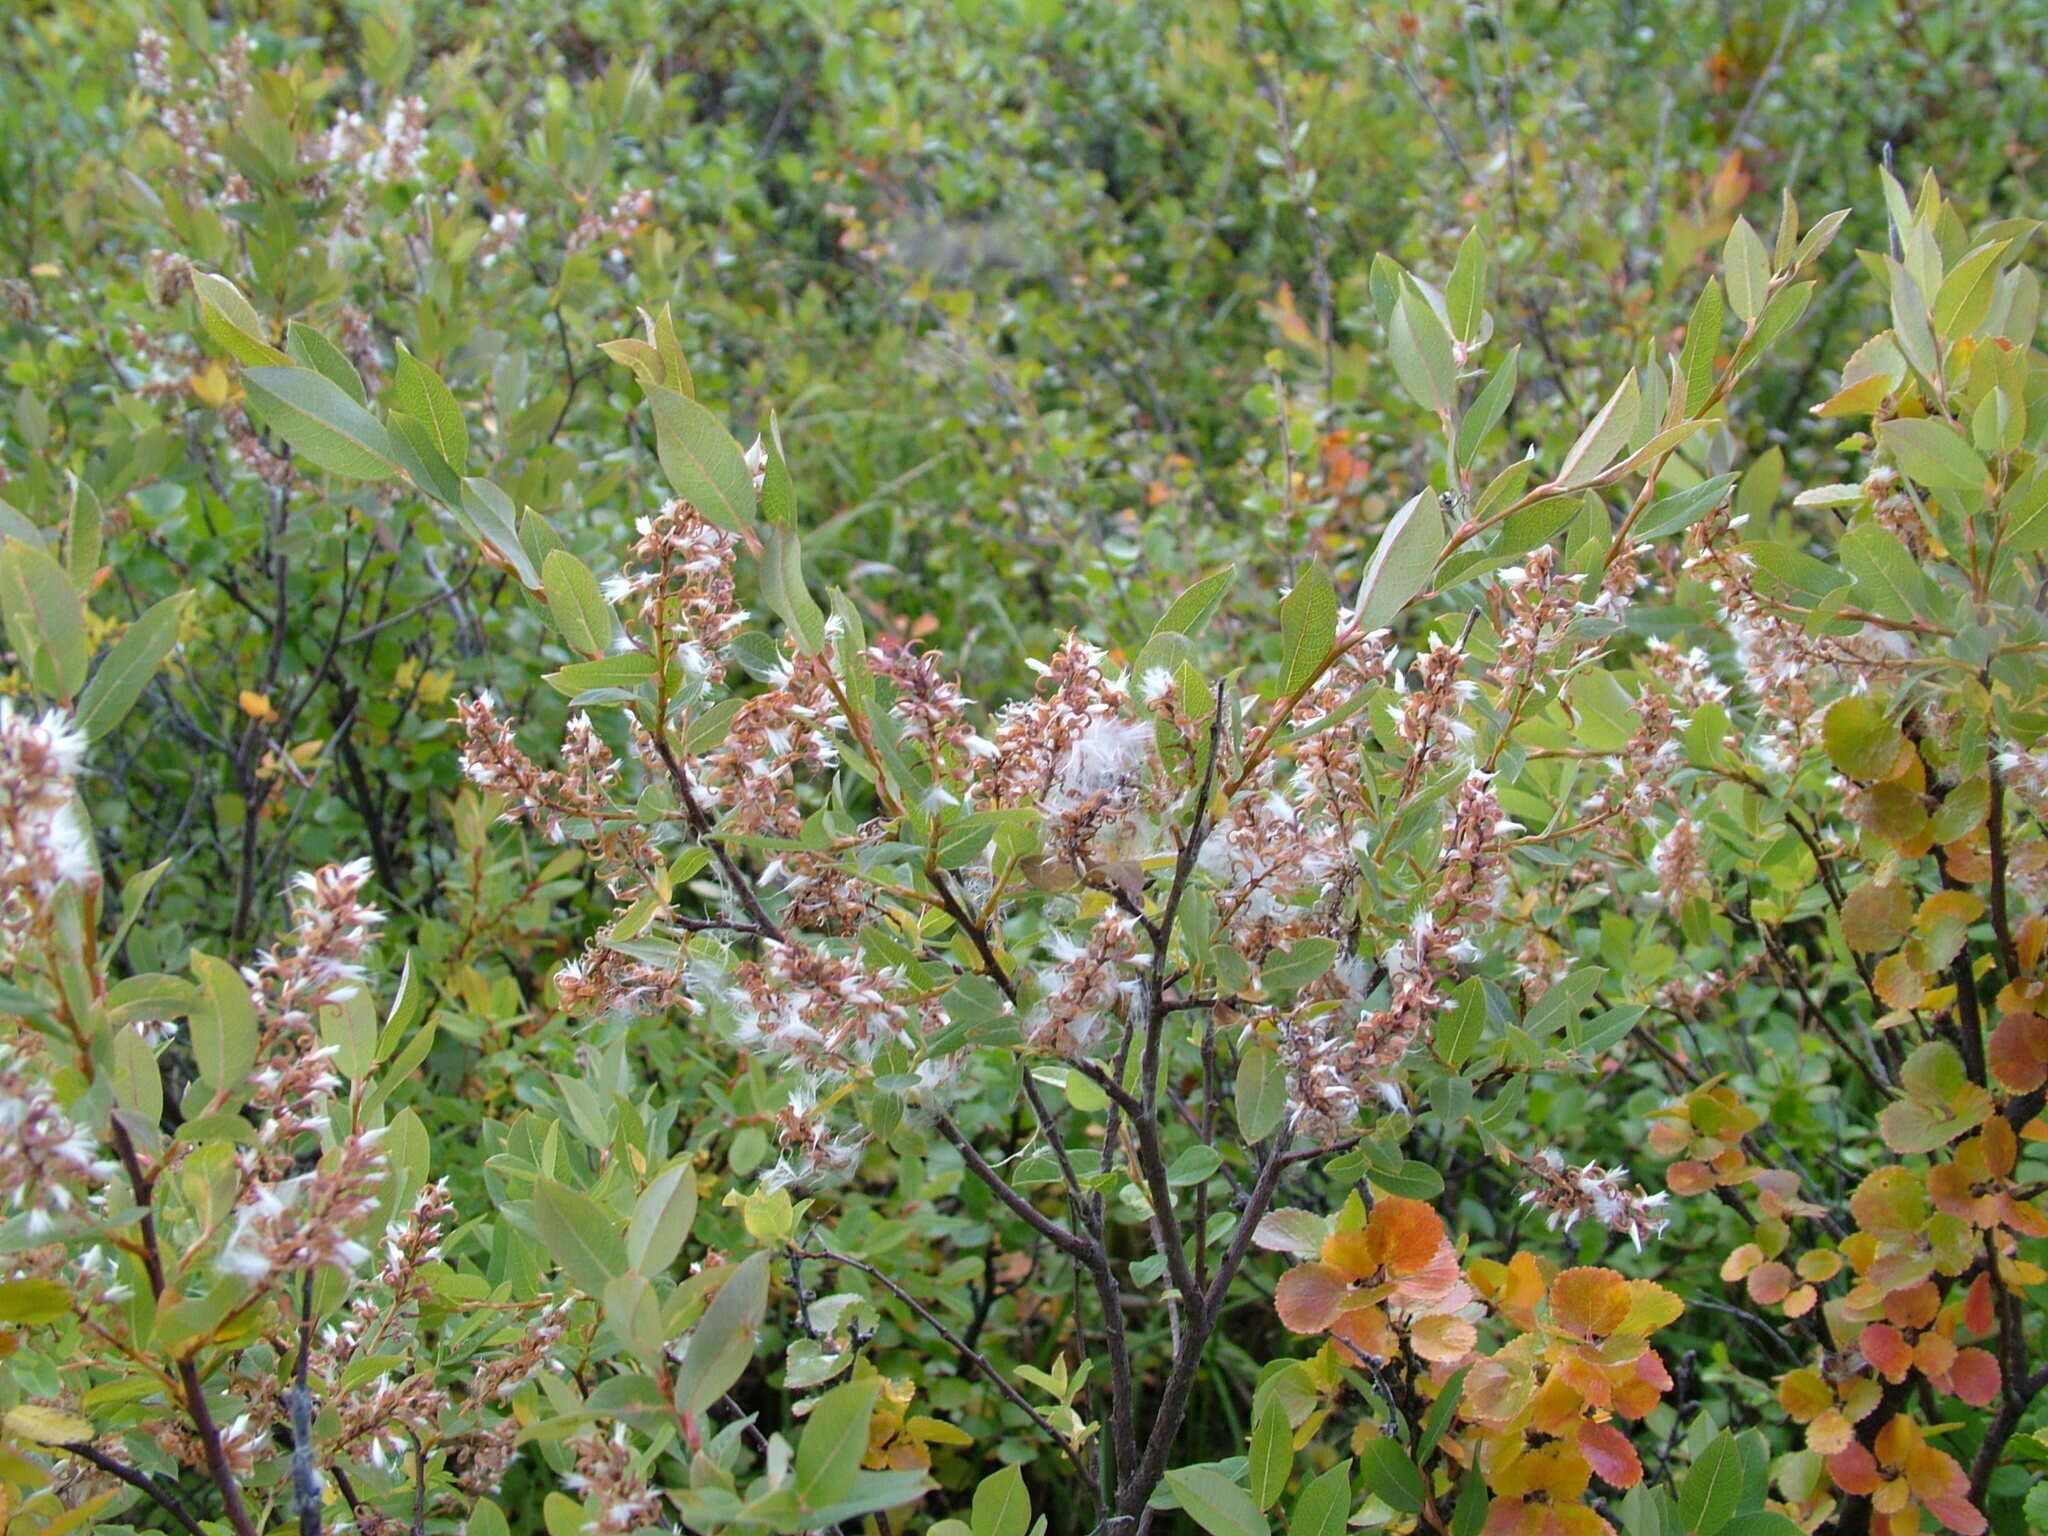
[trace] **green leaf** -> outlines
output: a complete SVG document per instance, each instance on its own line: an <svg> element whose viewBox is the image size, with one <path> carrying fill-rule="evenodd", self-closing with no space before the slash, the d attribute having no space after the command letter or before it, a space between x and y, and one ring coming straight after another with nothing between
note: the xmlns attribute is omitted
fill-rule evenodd
<svg viewBox="0 0 2048 1536"><path fill-rule="evenodd" d="M263 339L268 329L255 309L234 284L220 276L195 271L192 275L194 293L199 305L202 328L211 340L237 362L249 367L287 364L291 359Z"/></svg>
<svg viewBox="0 0 2048 1536"><path fill-rule="evenodd" d="M806 1528L827 1529L843 1527L865 1515L912 1503L932 1487L929 1475L921 1471L857 1471L850 1490L844 1497L830 1504L811 1510Z"/></svg>
<svg viewBox="0 0 2048 1536"><path fill-rule="evenodd" d="M1310 984L1326 972L1337 958L1339 947L1335 940L1319 936L1310 936L1297 941L1293 946L1274 950L1261 967L1261 984L1269 993L1294 991Z"/></svg>
<svg viewBox="0 0 2048 1536"><path fill-rule="evenodd" d="M1031 1525L1031 1512L1028 1494L1021 1470L1016 1465L1003 1467L980 1481L973 1496L971 1519L972 1536L1025 1536Z"/></svg>
<svg viewBox="0 0 2048 1536"><path fill-rule="evenodd" d="M1341 1536L1347 1527L1352 1501L1350 1476L1353 1463L1347 1459L1320 1475L1306 1485L1296 1499L1287 1529L1288 1536Z"/></svg>
<svg viewBox="0 0 2048 1536"><path fill-rule="evenodd" d="M583 1536L587 1523L582 1506L566 1495L558 1492L549 1492L544 1497L542 1507L543 1523L549 1536Z"/></svg>
<svg viewBox="0 0 2048 1536"><path fill-rule="evenodd" d="M1888 777L1897 761L1904 738L1898 727L1890 721L1881 705L1868 695L1851 695L1835 701L1823 718L1822 743L1832 763L1848 777L1867 783Z"/></svg>
<svg viewBox="0 0 2048 1536"><path fill-rule="evenodd" d="M656 663L653 655L640 651L628 651L566 666L543 676L544 680L563 695L572 699L593 691L603 689L633 690L656 674Z"/></svg>
<svg viewBox="0 0 2048 1536"><path fill-rule="evenodd" d="M1878 423L1878 438L1907 476L1924 487L1982 490L1988 485L1988 472L1982 460L1959 432L1944 422L1929 418L1902 418Z"/></svg>
<svg viewBox="0 0 2048 1536"><path fill-rule="evenodd" d="M364 384L352 361L337 345L322 332L310 325L294 319L287 324L287 351L293 361L328 378L360 405L367 405L368 397Z"/></svg>
<svg viewBox="0 0 2048 1536"><path fill-rule="evenodd" d="M754 522L755 500L752 478L741 449L718 419L694 400L669 388L650 386L645 390L656 428L658 454L665 473L677 495L694 506L701 515L716 525L738 533Z"/></svg>
<svg viewBox="0 0 2048 1536"><path fill-rule="evenodd" d="M794 528L796 524L796 507L794 485L781 446L778 419L771 411L768 431L761 440L765 455L761 495L762 517L773 526Z"/></svg>
<svg viewBox="0 0 2048 1536"><path fill-rule="evenodd" d="M1194 1187L1206 1182L1222 1165L1221 1155L1212 1147L1198 1142L1185 1148L1166 1170L1166 1182L1174 1188Z"/></svg>
<svg viewBox="0 0 2048 1536"><path fill-rule="evenodd" d="M1678 1504L1681 1527L1695 1536L1712 1536L1725 1524L1738 1506L1743 1480L1740 1451L1733 1436L1724 1431L1708 1445L1678 1485Z"/></svg>
<svg viewBox="0 0 2048 1536"><path fill-rule="evenodd" d="M1684 381L1686 392L1684 411L1687 417L1697 413L1711 394L1716 373L1715 366L1724 319L1724 305L1719 284L1709 277L1690 315L1679 360L1679 374Z"/></svg>
<svg viewBox="0 0 2048 1536"><path fill-rule="evenodd" d="M552 1179L540 1178L535 1183L532 1206L535 1228L545 1248L556 1261L567 1281L589 1297L602 1298L608 1282L629 1268L614 1216L594 1199Z"/></svg>
<svg viewBox="0 0 2048 1536"><path fill-rule="evenodd" d="M678 1369L675 1391L677 1403L685 1412L700 1413L726 1393L750 1364L766 1305L769 1275L769 1254L760 1251L745 1259L724 1282L700 1320Z"/></svg>
<svg viewBox="0 0 2048 1536"><path fill-rule="evenodd" d="M1449 1429L1462 1396L1464 1384L1470 1370L1468 1365L1457 1370L1445 1383L1432 1403L1424 1424L1417 1452L1425 1460Z"/></svg>
<svg viewBox="0 0 2048 1536"><path fill-rule="evenodd" d="M63 562L76 587L87 590L100 566L104 540L104 516L99 497L87 483L73 476L72 503L66 523L63 545Z"/></svg>
<svg viewBox="0 0 2048 1536"><path fill-rule="evenodd" d="M870 1416L881 1385L880 1377L870 1376L864 1380L849 1382L822 1395L812 1407L794 1456L795 1490L809 1509L831 1505L850 1491L868 1445Z"/></svg>
<svg viewBox="0 0 2048 1536"><path fill-rule="evenodd" d="M1526 1014L1522 1027L1539 1041L1572 1026L1590 1003L1607 976L1605 968L1597 966L1582 966L1574 969L1562 980L1552 985Z"/></svg>
<svg viewBox="0 0 2048 1536"><path fill-rule="evenodd" d="M1499 423L1513 397L1518 378L1519 346L1511 348L1474 399L1459 424L1454 449L1455 460L1461 466L1470 465L1477 456L1486 436Z"/></svg>
<svg viewBox="0 0 2048 1536"><path fill-rule="evenodd" d="M1434 1030L1434 1045L1445 1064L1455 1071L1469 1058L1482 1037L1487 1016L1487 1007L1482 983L1476 976L1456 985L1438 1012Z"/></svg>
<svg viewBox="0 0 2048 1536"><path fill-rule="evenodd" d="M468 435L460 405L444 381L412 355L401 341L396 344L397 362L392 385L391 406L425 423L441 457L459 474L467 467Z"/></svg>
<svg viewBox="0 0 2048 1536"><path fill-rule="evenodd" d="M459 515L473 536L513 572L529 591L543 591L543 583L519 536L514 506L504 491L487 479L471 477L462 480Z"/></svg>
<svg viewBox="0 0 2048 1536"><path fill-rule="evenodd" d="M652 318L641 312L651 334L664 371L662 382L675 391L694 401L695 395L694 380L674 327L670 304L665 302Z"/></svg>
<svg viewBox="0 0 2048 1536"><path fill-rule="evenodd" d="M1576 718L1575 740L1581 747L1597 752L1615 752L1621 750L1634 734L1637 717L1635 711L1636 702L1616 675L1604 669L1595 668L1578 673L1565 688L1565 697Z"/></svg>
<svg viewBox="0 0 2048 1536"><path fill-rule="evenodd" d="M17 540L40 550L48 550L49 542L42 531L14 506L0 498L0 543L10 540Z"/></svg>
<svg viewBox="0 0 2048 1536"><path fill-rule="evenodd" d="M588 657L602 657L609 651L613 634L613 613L595 577L581 561L565 550L550 551L542 565L542 580L548 606L557 630L572 649Z"/></svg>
<svg viewBox="0 0 2048 1536"><path fill-rule="evenodd" d="M1923 377L1932 379L1939 373L1938 356L1925 299L1919 286L1903 264L1887 256L1894 339L1906 359Z"/></svg>
<svg viewBox="0 0 2048 1536"><path fill-rule="evenodd" d="M233 1091L242 1087L257 1058L258 1028L249 986L236 968L225 960L194 950L188 962L201 990L189 1017L189 1034L200 1083L217 1091Z"/></svg>
<svg viewBox="0 0 2048 1536"><path fill-rule="evenodd" d="M2014 484L2001 499L1999 509L2004 519L2003 544L2017 553L2037 553L2048 548L2048 464L2038 464L2026 476Z"/></svg>
<svg viewBox="0 0 2048 1536"><path fill-rule="evenodd" d="M1583 486L1597 479L1628 443L1640 412L1641 394L1636 372L1632 369L1583 431L1565 457L1553 481L1560 489Z"/></svg>
<svg viewBox="0 0 2048 1536"><path fill-rule="evenodd" d="M1247 1047L1241 1055L1235 1081L1235 1108L1239 1133L1248 1144L1262 1141L1279 1129L1287 1114L1287 1088L1286 1073L1276 1050L1270 1045L1260 1042Z"/></svg>
<svg viewBox="0 0 2048 1536"><path fill-rule="evenodd" d="M1397 512L1382 535L1362 579L1354 609L1359 629L1368 632L1389 627L1415 596L1427 588L1447 539L1442 511L1433 493L1423 492L1414 497Z"/></svg>
<svg viewBox="0 0 2048 1536"><path fill-rule="evenodd" d="M1317 559L1304 570L1295 585L1279 605L1282 628L1282 666L1279 687L1283 697L1304 689L1319 675L1329 658L1334 641L1339 605L1329 570Z"/></svg>
<svg viewBox="0 0 2048 1536"><path fill-rule="evenodd" d="M1860 606L1882 617L1911 622L1923 616L1925 582L1921 570L1903 543L1891 531L1876 523L1862 523L1845 532L1838 547L1843 566L1855 579L1854 594Z"/></svg>
<svg viewBox="0 0 2048 1536"><path fill-rule="evenodd" d="M1184 1511L1211 1536L1269 1536L1270 1525L1250 1494L1209 1466L1198 1466L1166 1471L1165 1480Z"/></svg>
<svg viewBox="0 0 2048 1536"><path fill-rule="evenodd" d="M1420 1512L1426 1497L1422 1475L1404 1449L1392 1439L1383 1437L1368 1442L1361 1450L1358 1459L1363 1488L1399 1513Z"/></svg>
<svg viewBox="0 0 2048 1536"><path fill-rule="evenodd" d="M827 635L824 614L809 592L803 571L800 539L791 527L770 525L763 541L760 569L763 597L771 609L782 619L807 655L823 650Z"/></svg>
<svg viewBox="0 0 2048 1536"><path fill-rule="evenodd" d="M1988 318L1996 289L2000 259L2011 244L2011 240L1993 240L1968 253L1948 272L1934 298L1933 317L1936 334L1950 343L1969 336Z"/></svg>
<svg viewBox="0 0 2048 1536"><path fill-rule="evenodd" d="M328 378L311 370L292 366L245 368L242 378L252 411L315 468L346 477L374 481L389 478L400 468L387 429Z"/></svg>
<svg viewBox="0 0 2048 1536"><path fill-rule="evenodd" d="M85 682L90 655L83 606L72 580L61 564L42 548L12 538L0 547L0 609L9 643L23 661L31 682L41 694L64 701L76 697Z"/></svg>
<svg viewBox="0 0 2048 1536"><path fill-rule="evenodd" d="M1725 499L1736 478L1734 474L1721 474L1653 502L1647 507L1634 532L1635 539L1648 542L1682 532Z"/></svg>
<svg viewBox="0 0 2048 1536"><path fill-rule="evenodd" d="M1803 1528L1787 1517L1772 1511L1759 1510L1735 1516L1719 1526L1719 1536L1804 1536Z"/></svg>
<svg viewBox="0 0 2048 1536"><path fill-rule="evenodd" d="M652 1179L637 1201L626 1235L626 1255L632 1268L652 1277L666 1271L674 1263L693 1224L698 1202L694 1163L686 1158L676 1162Z"/></svg>
<svg viewBox="0 0 2048 1536"><path fill-rule="evenodd" d="M1452 334L1460 341L1470 345L1481 341L1484 329L1487 252L1478 228L1469 231L1462 242L1445 291L1446 307Z"/></svg>
<svg viewBox="0 0 2048 1536"><path fill-rule="evenodd" d="M1384 1193L1424 1201L1433 1201L1442 1194L1445 1186L1441 1173L1429 1164L1412 1159L1404 1159L1387 1167L1369 1169L1367 1175L1372 1185Z"/></svg>
<svg viewBox="0 0 2048 1536"><path fill-rule="evenodd" d="M1293 1462L1292 1431L1284 1405L1276 1394L1271 1396L1254 1424L1250 1445L1249 1468L1252 1496L1259 1510L1270 1510L1284 1493L1291 1476Z"/></svg>
<svg viewBox="0 0 2048 1536"><path fill-rule="evenodd" d="M1767 301L1770 277L1769 260L1761 238L1745 218L1737 218L1723 248L1723 264L1729 304L1736 316L1745 323L1755 320L1762 312Z"/></svg>
<svg viewBox="0 0 2048 1536"><path fill-rule="evenodd" d="M53 1322L70 1314L70 1292L65 1286L48 1279L0 1280L0 1322L24 1326L36 1326Z"/></svg>
<svg viewBox="0 0 2048 1536"><path fill-rule="evenodd" d="M396 464L418 489L450 507L459 506L462 494L462 480L453 466L444 459L431 427L424 421L406 412L393 410L388 414L387 429L390 435L390 444Z"/></svg>
<svg viewBox="0 0 2048 1536"><path fill-rule="evenodd" d="M1229 565L1195 583L1179 596L1154 626L1151 637L1169 633L1193 637L1199 635L1222 602L1235 577L1235 565Z"/></svg>
<svg viewBox="0 0 2048 1536"><path fill-rule="evenodd" d="M1445 323L1411 277L1404 282L1389 330L1390 348L1397 376L1405 390L1419 405L1440 415L1448 413L1456 398L1456 372L1452 337Z"/></svg>

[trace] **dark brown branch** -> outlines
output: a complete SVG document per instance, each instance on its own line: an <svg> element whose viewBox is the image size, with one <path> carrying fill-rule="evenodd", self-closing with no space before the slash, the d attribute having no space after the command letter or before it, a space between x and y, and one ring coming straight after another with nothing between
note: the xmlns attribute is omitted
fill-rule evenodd
<svg viewBox="0 0 2048 1536"><path fill-rule="evenodd" d="M174 1497L141 1472L102 1453L88 1442L71 1442L59 1446L64 1452L87 1462L102 1472L115 1478L144 1494L162 1509L190 1536L205 1536L205 1532Z"/></svg>

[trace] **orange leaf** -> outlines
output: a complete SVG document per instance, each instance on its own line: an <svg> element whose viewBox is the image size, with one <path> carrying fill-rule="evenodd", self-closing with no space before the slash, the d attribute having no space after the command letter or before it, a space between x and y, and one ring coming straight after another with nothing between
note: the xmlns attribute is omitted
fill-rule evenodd
<svg viewBox="0 0 2048 1536"><path fill-rule="evenodd" d="M1687 1160L1673 1164L1667 1172L1667 1187L1672 1193L1682 1196L1697 1195L1713 1188L1717 1181L1712 1171L1705 1163L1693 1160Z"/></svg>
<svg viewBox="0 0 2048 1536"><path fill-rule="evenodd" d="M1815 1417L1808 1428L1806 1444L1811 1451L1824 1456L1831 1456L1846 1449L1854 1443L1854 1431L1850 1420L1838 1410L1830 1409Z"/></svg>
<svg viewBox="0 0 2048 1536"><path fill-rule="evenodd" d="M1991 1071L2002 1086L2016 1093L2030 1092L2048 1082L2048 1019L2032 1013L2015 1013L2004 1017L1994 1030L1987 1048L1987 1061Z"/></svg>
<svg viewBox="0 0 2048 1536"><path fill-rule="evenodd" d="M1774 1305L1784 1299L1791 1291L1794 1277L1790 1268L1781 1262L1773 1261L1762 1265L1748 1275L1746 1288L1751 1299L1760 1305Z"/></svg>
<svg viewBox="0 0 2048 1536"><path fill-rule="evenodd" d="M1963 1317L1965 1326L1973 1333L1981 1335L1988 1334L1995 1325L1995 1298L1989 1275L1981 1272L1973 1282L1965 1298Z"/></svg>
<svg viewBox="0 0 2048 1536"><path fill-rule="evenodd" d="M1912 1367L1913 1353L1900 1330L1888 1324L1879 1323L1866 1326L1859 1338L1858 1347L1870 1365L1894 1383L1902 1382Z"/></svg>
<svg viewBox="0 0 2048 1536"><path fill-rule="evenodd" d="M1957 1397L1974 1407L1987 1407L1999 1398L2002 1382L2002 1374L1997 1360L1988 1351L1974 1347L1964 1349L1959 1353L1949 1373L1949 1390Z"/></svg>
<svg viewBox="0 0 2048 1536"><path fill-rule="evenodd" d="M1604 1482L1618 1489L1632 1488L1642 1479L1641 1461L1629 1439L1611 1424L1587 1423L1579 1434L1580 1451L1595 1474Z"/></svg>
<svg viewBox="0 0 2048 1536"><path fill-rule="evenodd" d="M1582 1338L1604 1338L1616 1332L1627 1319L1630 1308L1630 1290L1624 1277L1614 1271L1595 1267L1579 1267L1563 1271L1551 1285L1550 1299L1553 1322L1559 1329Z"/></svg>
<svg viewBox="0 0 2048 1536"><path fill-rule="evenodd" d="M1280 1321L1293 1332L1307 1334L1322 1333L1340 1316L1351 1289L1348 1278L1327 1264L1311 1263L1295 1267L1282 1276L1276 1288L1275 1305Z"/></svg>
<svg viewBox="0 0 2048 1536"><path fill-rule="evenodd" d="M1436 1315L1421 1318L1413 1329L1412 1340L1416 1355L1434 1363L1446 1363L1462 1359L1473 1349L1477 1341L1477 1330L1472 1323L1452 1315Z"/></svg>
<svg viewBox="0 0 2048 1536"><path fill-rule="evenodd" d="M1427 1268L1446 1241L1444 1225L1434 1209L1422 1201L1389 1195L1373 1207L1367 1230L1371 1242L1387 1272L1395 1276L1415 1274Z"/></svg>
<svg viewBox="0 0 2048 1536"><path fill-rule="evenodd" d="M1851 1495L1867 1495L1873 1493L1882 1485L1883 1479L1876 1462L1869 1449L1853 1441L1846 1447L1828 1458L1828 1471L1839 1489Z"/></svg>

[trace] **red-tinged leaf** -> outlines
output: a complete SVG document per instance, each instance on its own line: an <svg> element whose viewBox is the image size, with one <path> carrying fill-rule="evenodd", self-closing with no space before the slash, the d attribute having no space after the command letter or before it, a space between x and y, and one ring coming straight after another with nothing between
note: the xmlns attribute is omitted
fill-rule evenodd
<svg viewBox="0 0 2048 1536"><path fill-rule="evenodd" d="M1840 1490L1853 1496L1873 1494L1885 1481L1870 1450L1859 1442L1852 1441L1847 1447L1829 1457L1827 1464L1830 1475Z"/></svg>
<svg viewBox="0 0 2048 1536"><path fill-rule="evenodd" d="M1324 1263L1310 1263L1295 1267L1281 1277L1275 1292L1276 1311L1283 1324L1295 1333L1312 1334L1323 1332L1341 1315L1350 1287L1347 1277Z"/></svg>
<svg viewBox="0 0 2048 1536"><path fill-rule="evenodd" d="M2003 1087L2015 1093L2029 1093L2048 1082L2048 1019L2032 1013L2008 1014L1995 1028L1987 1047L1987 1061L1992 1074Z"/></svg>
<svg viewBox="0 0 2048 1536"><path fill-rule="evenodd" d="M1984 1515L1961 1494L1943 1493L1922 1500L1923 1504L1929 1513L1956 1536L1980 1536L1988 1530L1988 1523Z"/></svg>
<svg viewBox="0 0 2048 1536"><path fill-rule="evenodd" d="M1949 1372L1949 1390L1957 1397L1974 1407L1988 1407L2000 1397L2002 1374L1997 1359L1986 1350L1972 1347L1964 1349L1959 1353Z"/></svg>
<svg viewBox="0 0 2048 1536"><path fill-rule="evenodd" d="M1759 1266L1748 1275L1746 1288L1751 1299L1759 1305L1774 1305L1784 1300L1792 1288L1795 1279L1789 1267L1780 1262L1772 1261Z"/></svg>
<svg viewBox="0 0 2048 1536"><path fill-rule="evenodd" d="M1684 1197L1703 1193L1715 1187L1717 1180L1712 1170L1706 1163L1695 1160L1685 1160L1671 1165L1666 1174L1667 1186L1671 1193Z"/></svg>
<svg viewBox="0 0 2048 1536"><path fill-rule="evenodd" d="M1991 1332L1996 1323L1994 1291L1988 1273L1979 1273L1971 1285L1964 1302L1963 1323L1972 1333L1983 1335Z"/></svg>
<svg viewBox="0 0 2048 1536"><path fill-rule="evenodd" d="M1588 1423L1580 1431L1579 1448L1587 1464L1602 1481L1617 1489L1627 1489L1635 1486L1642 1479L1642 1466L1638 1455L1629 1439L1610 1423Z"/></svg>
<svg viewBox="0 0 2048 1536"><path fill-rule="evenodd" d="M1913 1351L1901 1332L1890 1324L1879 1323L1866 1326L1859 1338L1858 1347L1870 1365L1894 1383L1903 1381L1911 1369L1913 1361Z"/></svg>

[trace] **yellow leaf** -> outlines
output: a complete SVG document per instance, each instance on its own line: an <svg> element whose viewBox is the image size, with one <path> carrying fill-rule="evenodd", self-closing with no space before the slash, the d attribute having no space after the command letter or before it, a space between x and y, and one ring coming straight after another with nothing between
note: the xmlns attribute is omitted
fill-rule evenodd
<svg viewBox="0 0 2048 1536"><path fill-rule="evenodd" d="M238 694L238 703L243 712L252 718L267 723L274 722L279 718L266 694L244 689Z"/></svg>
<svg viewBox="0 0 2048 1536"><path fill-rule="evenodd" d="M1893 388L1892 379L1877 373L1845 387L1823 404L1813 408L1813 414L1823 418L1833 418L1870 414L1878 410Z"/></svg>
<svg viewBox="0 0 2048 1536"><path fill-rule="evenodd" d="M209 364L206 369L191 376L189 386L192 394L205 405L216 410L226 403L230 390L230 380L218 361Z"/></svg>
<svg viewBox="0 0 2048 1536"><path fill-rule="evenodd" d="M32 1404L26 1404L6 1411L3 1422L9 1433L21 1439L47 1446L56 1446L94 1439L94 1430L88 1420L76 1414Z"/></svg>
<svg viewBox="0 0 2048 1536"><path fill-rule="evenodd" d="M909 1418L903 1427L906 1437L928 1443L961 1446L970 1446L974 1443L972 1436L954 1425L925 1415L917 1415Z"/></svg>

